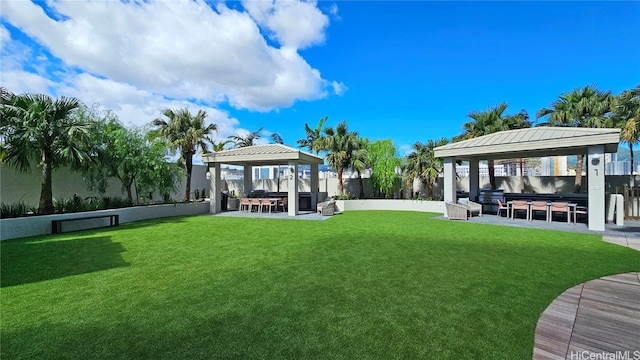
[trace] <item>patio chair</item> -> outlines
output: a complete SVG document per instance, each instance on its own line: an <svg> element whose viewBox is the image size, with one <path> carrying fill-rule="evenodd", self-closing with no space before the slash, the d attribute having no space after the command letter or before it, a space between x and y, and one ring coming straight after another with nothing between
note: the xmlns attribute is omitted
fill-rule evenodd
<svg viewBox="0 0 640 360"><path fill-rule="evenodd" d="M249 198L241 198L239 204L239 211L244 211L242 210L246 208L246 212L250 212L251 206L251 202Z"/></svg>
<svg viewBox="0 0 640 360"><path fill-rule="evenodd" d="M568 202L552 202L551 204L550 213L551 211L550 217L552 221L553 217L553 213L562 213L566 214L567 219L567 223L570 223L570 208Z"/></svg>
<svg viewBox="0 0 640 360"><path fill-rule="evenodd" d="M469 216L468 215L468 209L465 205L449 202L445 204L447 213L448 220L468 220Z"/></svg>
<svg viewBox="0 0 640 360"><path fill-rule="evenodd" d="M278 207L282 209L283 213L284 211L288 211L288 197L285 197L279 202Z"/></svg>
<svg viewBox="0 0 640 360"><path fill-rule="evenodd" d="M574 223L577 223L577 216L578 214L583 215L585 215L585 219L588 212L588 208L583 206L576 206L574 210Z"/></svg>
<svg viewBox="0 0 640 360"><path fill-rule="evenodd" d="M275 210L277 205L277 200L273 199L261 199L261 211L262 211L266 208L267 208L269 213L271 213L272 208L273 209Z"/></svg>
<svg viewBox="0 0 640 360"><path fill-rule="evenodd" d="M510 207L508 203L506 204L501 201L503 200L497 199L498 205L498 210L496 216L500 216L502 210L505 210L506 217L510 217Z"/></svg>
<svg viewBox="0 0 640 360"><path fill-rule="evenodd" d="M511 210L511 219L515 218L517 214L517 211L524 211L526 215L527 220L529 220L529 208L528 204L526 200L514 200L512 201Z"/></svg>
<svg viewBox="0 0 640 360"><path fill-rule="evenodd" d="M466 207L467 211L468 211L470 216L473 216L473 214L477 213L481 218L482 214L482 205L478 203L472 201L468 198L460 198L457 203Z"/></svg>
<svg viewBox="0 0 640 360"><path fill-rule="evenodd" d="M528 217L530 222L533 218L534 212L542 212L542 210L545 214L545 221L549 221L549 217L548 206L547 201L532 201L529 208L529 213Z"/></svg>
<svg viewBox="0 0 640 360"><path fill-rule="evenodd" d="M261 212L261 199L257 198L251 198L250 200L251 208L250 206L250 210L252 213L255 207L256 212Z"/></svg>
<svg viewBox="0 0 640 360"><path fill-rule="evenodd" d="M335 211L335 201L336 200L333 199L323 202L317 204L317 213L318 213L324 216L330 216L334 215Z"/></svg>

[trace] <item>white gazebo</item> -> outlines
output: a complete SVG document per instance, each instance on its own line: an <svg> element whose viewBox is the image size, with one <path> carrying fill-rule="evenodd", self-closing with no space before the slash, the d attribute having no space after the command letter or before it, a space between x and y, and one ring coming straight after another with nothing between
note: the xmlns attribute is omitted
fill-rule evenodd
<svg viewBox="0 0 640 360"><path fill-rule="evenodd" d="M444 202L456 202L456 180L455 165L457 160L469 161L469 183L470 197L474 200L479 194L479 179L478 168L479 160L492 160L514 158L527 158L547 156L586 154L585 163L587 170L588 196L589 209L588 214L588 225L590 230L605 231L605 180L604 153L616 153L620 139L620 129L609 129L560 127L538 127L533 128L503 131L435 148L435 157L444 159Z"/></svg>
<svg viewBox="0 0 640 360"><path fill-rule="evenodd" d="M220 168L221 164L244 166L244 188L247 192L252 189L252 167L267 165L287 165L288 195L288 216L296 216L299 211L299 187L298 168L300 164L311 164L310 184L311 200L311 207L315 208L317 203L319 182L318 171L318 165L324 162L322 158L281 144L269 144L267 145L257 145L215 152L203 155L203 162L207 164L210 177L210 213L216 213L221 212L221 183Z"/></svg>

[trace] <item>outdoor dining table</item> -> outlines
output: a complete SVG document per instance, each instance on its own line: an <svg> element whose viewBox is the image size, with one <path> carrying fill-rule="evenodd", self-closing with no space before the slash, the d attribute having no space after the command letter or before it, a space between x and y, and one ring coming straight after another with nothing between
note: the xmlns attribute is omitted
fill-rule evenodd
<svg viewBox="0 0 640 360"><path fill-rule="evenodd" d="M575 215L576 208L578 204L576 203L567 203L568 207L567 218L567 223L570 223L571 213L574 213L574 224L575 222ZM546 202L547 208L547 217L546 221L551 223L552 219L552 213L548 213L551 209L553 202L549 201ZM507 214L511 213L511 218L514 219L513 208L513 200L506 202L507 208ZM531 210L531 206L534 201L528 200L526 202L527 208L526 210L528 214ZM528 220L531 221L531 219Z"/></svg>

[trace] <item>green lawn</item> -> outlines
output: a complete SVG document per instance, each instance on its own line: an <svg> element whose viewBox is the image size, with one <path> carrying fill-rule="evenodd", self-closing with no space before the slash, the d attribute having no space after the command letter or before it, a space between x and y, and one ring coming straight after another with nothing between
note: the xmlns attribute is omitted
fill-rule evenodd
<svg viewBox="0 0 640 360"><path fill-rule="evenodd" d="M98 230L1 242L1 359L63 358L68 359L328 358L444 358L531 359L535 325L540 313L557 295L576 284L610 274L640 271L640 252L600 241L600 236L492 226L431 219L434 214L377 211L371 212L348 212L325 221L249 219L205 216L166 219L126 224L114 229Z"/></svg>

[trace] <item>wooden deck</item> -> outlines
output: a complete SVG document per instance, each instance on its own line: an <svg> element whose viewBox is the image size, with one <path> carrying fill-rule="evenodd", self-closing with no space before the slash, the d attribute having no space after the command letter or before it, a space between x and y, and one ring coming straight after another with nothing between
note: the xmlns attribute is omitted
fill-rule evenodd
<svg viewBox="0 0 640 360"><path fill-rule="evenodd" d="M533 359L589 359L589 353L602 355L611 354L628 351L632 359L635 354L640 354L640 273L628 273L605 277L578 285L566 291L552 302L539 319L535 332L535 340Z"/></svg>

